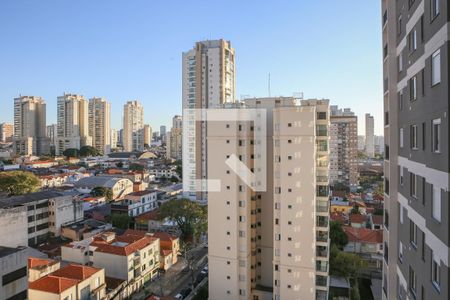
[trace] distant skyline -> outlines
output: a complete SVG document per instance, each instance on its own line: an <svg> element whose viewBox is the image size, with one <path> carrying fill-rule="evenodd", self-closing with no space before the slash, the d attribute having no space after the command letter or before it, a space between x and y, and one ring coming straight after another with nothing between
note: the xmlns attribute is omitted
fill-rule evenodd
<svg viewBox="0 0 450 300"><path fill-rule="evenodd" d="M268 95L268 74L271 74L271 96L290 96L297 92L303 92L305 98L326 98L339 107L350 107L358 116L358 132L364 134L364 113L371 113L375 119L375 134L383 135L382 109L381 20L379 3L375 1L241 1L214 2L192 1L112 1L20 1L6 0L0 2L0 100L2 107L0 122L13 122L13 99L21 94L42 96L47 102L47 124L56 123L56 98L65 92L81 94L87 98L104 97L111 102L111 128L121 129L123 121L123 105L130 100L138 100L145 106L144 122L150 124L156 132L161 124L170 127L172 115L181 114L181 52L191 49L196 41L223 38L231 41L236 51L236 74L237 98L244 96L259 97Z"/></svg>

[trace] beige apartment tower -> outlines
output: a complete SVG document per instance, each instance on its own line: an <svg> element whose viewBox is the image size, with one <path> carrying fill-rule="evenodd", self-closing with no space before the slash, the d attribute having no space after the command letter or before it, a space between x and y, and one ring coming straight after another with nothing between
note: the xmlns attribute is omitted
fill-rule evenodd
<svg viewBox="0 0 450 300"><path fill-rule="evenodd" d="M182 122L182 116L178 115L175 115L172 120L172 126L171 131L167 133L168 137L167 141L168 157L179 160L183 159L182 158L182 129L183 131Z"/></svg>
<svg viewBox="0 0 450 300"><path fill-rule="evenodd" d="M89 101L89 134L92 138L92 146L100 152L105 155L111 153L111 145L110 112L110 103L106 99L102 98L91 98Z"/></svg>
<svg viewBox="0 0 450 300"><path fill-rule="evenodd" d="M235 102L235 51L231 45L231 41L219 40L210 40L197 42L194 48L182 54L182 97L183 109L200 109L215 108L219 107L225 103L231 103ZM207 178L207 167L206 130L205 123L198 122L194 131L190 134L183 133L184 140L183 159L183 186L185 190L185 196L204 203L208 195L204 192L194 192L199 190L196 187L196 180L203 180ZM183 112L183 120L188 120L184 110ZM203 185L200 190L205 190L207 186ZM196 143L191 143L189 139L194 140ZM191 138L194 134L196 138Z"/></svg>
<svg viewBox="0 0 450 300"><path fill-rule="evenodd" d="M144 125L144 145L148 145L149 146L151 145L152 137L152 128L149 124L145 124L147 125Z"/></svg>
<svg viewBox="0 0 450 300"><path fill-rule="evenodd" d="M128 152L135 151L144 151L144 123L143 119L144 113L144 109L139 101L129 101L124 105L123 144L124 151Z"/></svg>
<svg viewBox="0 0 450 300"><path fill-rule="evenodd" d="M89 105L87 100L83 96L74 94L65 94L57 98L57 143L55 151L57 155L62 155L65 150L73 148L75 149L79 149L84 146L92 146L92 138L89 134Z"/></svg>
<svg viewBox="0 0 450 300"><path fill-rule="evenodd" d="M19 155L44 155L49 154L49 141L46 135L46 103L41 97L29 96L22 96L14 99L14 137L13 142L14 152Z"/></svg>
<svg viewBox="0 0 450 300"><path fill-rule="evenodd" d="M374 125L374 117L367 113L365 116L365 147L366 155L369 157L374 157L375 155L375 146Z"/></svg>
<svg viewBox="0 0 450 300"><path fill-rule="evenodd" d="M327 299L328 290L329 240L328 178L329 164L329 100L301 100L289 97L245 99L239 106L239 111L249 109L265 109L267 113L266 124L266 149L256 150L255 146L261 143L255 132L261 130L260 126L250 121L215 121L207 123L208 180L220 180L220 192L208 191L208 245L209 273L209 300L238 299L278 300L283 299ZM256 192L235 174L225 162L233 154L256 174L266 173L266 191ZM266 156L266 169L255 166L255 159Z"/></svg>
<svg viewBox="0 0 450 300"><path fill-rule="evenodd" d="M12 141L14 134L14 125L10 123L1 123L0 126L0 142L7 143L12 142Z"/></svg>

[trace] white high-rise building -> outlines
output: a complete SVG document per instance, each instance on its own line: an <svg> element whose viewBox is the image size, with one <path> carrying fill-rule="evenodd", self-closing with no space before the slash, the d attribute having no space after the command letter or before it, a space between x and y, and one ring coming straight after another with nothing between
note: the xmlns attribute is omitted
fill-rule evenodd
<svg viewBox="0 0 450 300"><path fill-rule="evenodd" d="M231 41L219 40L210 40L197 42L194 48L182 54L182 97L183 109L202 109L218 107L223 104L235 102L235 51L231 45ZM207 197L206 193L198 192L193 192L196 188L196 180L204 180L207 176L207 166L206 133L205 124L199 123L195 130L195 144L188 142L193 134L189 134L183 133L184 140L183 159L183 186L186 192L184 196L204 202ZM183 120L189 119L183 110Z"/></svg>
<svg viewBox="0 0 450 300"><path fill-rule="evenodd" d="M289 97L247 99L243 101L244 106L238 106L243 112L249 108L266 109L267 135L260 137L256 134L264 126L248 121L219 121L207 122L208 179L219 182L220 191L208 191L208 251L209 273L209 300L234 299L268 299L328 299L329 238L328 176L329 166L329 100L304 100L299 104L297 99ZM233 156L256 174L266 174L266 191L255 191L238 176L226 161ZM261 150L265 154L266 167L259 168L255 160L261 157ZM265 145L260 139L266 140L266 149L257 149L256 145ZM251 186L257 186L261 177L257 177Z"/></svg>
<svg viewBox="0 0 450 300"><path fill-rule="evenodd" d="M12 141L14 134L14 125L10 123L1 123L0 126L0 142L6 143L8 142L12 142Z"/></svg>
<svg viewBox="0 0 450 300"><path fill-rule="evenodd" d="M115 129L111 129L111 140L110 145L111 143L111 149L113 149L117 148L118 140L118 131Z"/></svg>
<svg viewBox="0 0 450 300"><path fill-rule="evenodd" d="M57 143L55 151L57 155L62 155L65 150L74 148L75 149L79 149L84 146L92 146L92 138L89 134L89 105L87 100L83 96L74 94L65 94L57 98L57 124L58 128L57 133Z"/></svg>
<svg viewBox="0 0 450 300"><path fill-rule="evenodd" d="M110 122L110 103L106 99L102 98L94 98L89 99L89 134L92 138L92 146L100 152L104 154L109 154L111 151L111 140L110 133L111 135Z"/></svg>
<svg viewBox="0 0 450 300"><path fill-rule="evenodd" d="M375 153L374 136L374 117L367 113L365 116L365 150L368 157L374 157Z"/></svg>
<svg viewBox="0 0 450 300"><path fill-rule="evenodd" d="M145 124L147 125L144 125L144 145L148 145L149 146L151 145L152 137L152 128L149 124Z"/></svg>
<svg viewBox="0 0 450 300"><path fill-rule="evenodd" d="M42 155L49 154L50 149L49 145L49 141L46 135L46 106L45 102L41 97L29 96L21 96L14 99L14 137L13 145L15 153L19 155Z"/></svg>
<svg viewBox="0 0 450 300"><path fill-rule="evenodd" d="M123 145L124 151L128 152L135 151L144 151L144 123L143 119L144 113L144 109L139 101L128 101L124 106L124 118L123 141Z"/></svg>

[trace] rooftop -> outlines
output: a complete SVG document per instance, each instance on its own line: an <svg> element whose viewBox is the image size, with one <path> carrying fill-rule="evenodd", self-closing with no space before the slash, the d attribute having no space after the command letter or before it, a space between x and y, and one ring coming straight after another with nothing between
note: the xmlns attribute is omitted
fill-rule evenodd
<svg viewBox="0 0 450 300"><path fill-rule="evenodd" d="M58 261L51 259L37 258L33 257L29 257L28 260L28 268L31 269L39 269L58 263Z"/></svg>
<svg viewBox="0 0 450 300"><path fill-rule="evenodd" d="M344 226L343 229L346 234L347 234L348 240L350 242L358 242L373 243L377 243L379 244L383 242L383 230L373 230L365 228L356 228L349 226Z"/></svg>
<svg viewBox="0 0 450 300"><path fill-rule="evenodd" d="M15 248L9 247L0 246L0 258L8 256L17 252L19 252L26 249L26 247L19 247Z"/></svg>
<svg viewBox="0 0 450 300"><path fill-rule="evenodd" d="M61 192L58 192L53 190L49 190L47 191L43 191L32 193L31 193L24 195L16 196L5 198L1 198L0 201L0 208L14 207L33 202L38 201L64 196L65 194Z"/></svg>
<svg viewBox="0 0 450 300"><path fill-rule="evenodd" d="M83 178L78 181L74 183L75 187L89 187L87 188L103 187L112 188L115 184L121 180L128 180L128 179L109 177L111 176L93 176L89 177Z"/></svg>

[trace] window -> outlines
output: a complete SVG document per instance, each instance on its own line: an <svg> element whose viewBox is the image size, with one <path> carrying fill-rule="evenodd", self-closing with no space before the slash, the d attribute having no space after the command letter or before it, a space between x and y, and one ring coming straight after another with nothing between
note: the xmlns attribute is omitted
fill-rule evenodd
<svg viewBox="0 0 450 300"><path fill-rule="evenodd" d="M410 195L415 198L417 198L417 175L413 173L410 173Z"/></svg>
<svg viewBox="0 0 450 300"><path fill-rule="evenodd" d="M411 53L417 49L417 29L416 31L415 27L409 35L409 47Z"/></svg>
<svg viewBox="0 0 450 300"><path fill-rule="evenodd" d="M400 185L403 186L404 182L404 173L403 168L404 167L400 166Z"/></svg>
<svg viewBox="0 0 450 300"><path fill-rule="evenodd" d="M403 110L403 91L401 90L398 94L399 110Z"/></svg>
<svg viewBox="0 0 450 300"><path fill-rule="evenodd" d="M404 261L403 260L403 245L401 241L399 241L399 253L398 257L400 262Z"/></svg>
<svg viewBox="0 0 450 300"><path fill-rule="evenodd" d="M422 123L422 150L425 150L426 148L426 123L424 123L426 122Z"/></svg>
<svg viewBox="0 0 450 300"><path fill-rule="evenodd" d="M326 118L326 112L317 112L317 119L320 120L326 120L327 116Z"/></svg>
<svg viewBox="0 0 450 300"><path fill-rule="evenodd" d="M399 73L403 71L403 62L402 53L399 54L401 55L399 55L397 60L398 62L398 71Z"/></svg>
<svg viewBox="0 0 450 300"><path fill-rule="evenodd" d="M433 253L432 256L432 282L434 287L440 291L440 280L441 282L440 275L440 260Z"/></svg>
<svg viewBox="0 0 450 300"><path fill-rule="evenodd" d="M400 128L399 138L400 148L404 148L403 147L404 142L403 144L404 135L404 129L402 128Z"/></svg>
<svg viewBox="0 0 450 300"><path fill-rule="evenodd" d="M417 76L413 76L409 81L410 85L410 101L413 101L417 99Z"/></svg>
<svg viewBox="0 0 450 300"><path fill-rule="evenodd" d="M415 295L416 295L417 281L416 274L414 270L410 267L409 270L409 283L410 291Z"/></svg>
<svg viewBox="0 0 450 300"><path fill-rule="evenodd" d="M398 35L400 35L402 31L402 15L399 15L398 19L397 30Z"/></svg>
<svg viewBox="0 0 450 300"><path fill-rule="evenodd" d="M437 51L432 54L431 63L431 85L433 86L441 82L441 67L440 50L438 49Z"/></svg>
<svg viewBox="0 0 450 300"><path fill-rule="evenodd" d="M4 286L19 279L27 276L27 267L24 267L6 274L2 276L2 285Z"/></svg>
<svg viewBox="0 0 450 300"><path fill-rule="evenodd" d="M432 204L432 215L434 219L440 222L441 220L441 189L437 187L433 186L432 193L433 197L432 198L433 203Z"/></svg>
<svg viewBox="0 0 450 300"><path fill-rule="evenodd" d="M440 142L441 126L441 119L436 119L432 121L432 148L433 152L439 153L441 144Z"/></svg>
<svg viewBox="0 0 450 300"><path fill-rule="evenodd" d="M403 224L404 220L403 206L400 204L399 205L399 215L400 223Z"/></svg>
<svg viewBox="0 0 450 300"><path fill-rule="evenodd" d="M431 19L433 19L439 15L440 10L439 1L441 0L431 0Z"/></svg>
<svg viewBox="0 0 450 300"><path fill-rule="evenodd" d="M417 226L411 219L410 222L410 241L412 245L416 248L417 248Z"/></svg>
<svg viewBox="0 0 450 300"><path fill-rule="evenodd" d="M419 149L418 148L418 134L417 125L411 125L410 128L410 147L415 150Z"/></svg>

